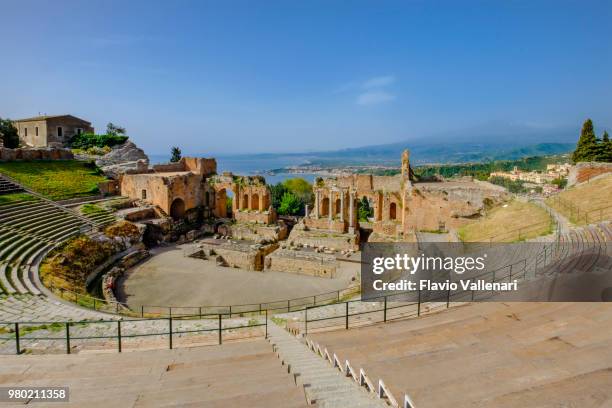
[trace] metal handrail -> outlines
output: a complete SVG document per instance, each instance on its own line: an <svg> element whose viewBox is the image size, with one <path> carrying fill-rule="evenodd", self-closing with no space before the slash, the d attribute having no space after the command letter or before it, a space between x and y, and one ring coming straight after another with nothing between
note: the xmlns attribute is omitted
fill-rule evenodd
<svg viewBox="0 0 612 408"><path fill-rule="evenodd" d="M206 313L206 309L216 309L227 310L224 315L234 315L250 313L261 313L265 310L274 311L286 310L288 312L304 310L305 306L318 304L323 305L339 302L344 294L355 292L355 287L295 298L247 304L221 305L181 306L145 305L140 305L140 310L133 310L126 303L117 301L103 299L86 294L79 293L71 290L50 285L48 288L59 293L60 298L65 299L64 292L69 295L65 298L79 305L79 300L84 300L93 304L93 310L104 312L103 308L98 308L97 305L110 305L111 309L115 308L115 314L131 316L140 314L141 318L148 314L160 314L148 311L147 313L146 309L166 309L167 315L175 317L184 315L173 313L173 311L184 309L199 310L199 313L192 313L193 316L218 315L218 312L212 313ZM304 303L298 303L303 300L312 300L312 302ZM283 304L282 306L270 307L275 304ZM245 310L240 308L248 307L252 307ZM318 299L322 297L326 297L323 299Z"/></svg>
<svg viewBox="0 0 612 408"><path fill-rule="evenodd" d="M229 330L251 329L257 327L265 327L265 336L267 339L268 331L268 312L266 309L265 313L266 317L263 323L249 323L248 325L230 326L223 326L223 316L227 314L217 314L218 326L215 328L199 328L186 330L173 329L173 322L186 319L172 317L164 318L117 320L81 321L41 322L0 322L0 325L9 326L13 327L14 336L0 336L0 340L15 340L15 346L16 354L22 354L21 342L25 340L30 341L51 341L64 340L66 345L66 354L71 354L71 340L117 339L117 352L122 352L123 343L121 339L131 338L158 336L168 336L168 348L173 349L174 345L173 341L175 335L194 333L218 332L218 344L222 344L223 340L223 332ZM141 322L140 321L168 321L168 329L164 331L157 331L144 333L122 334L121 329L123 323ZM113 324L117 327L115 335L71 336L70 328L74 326L91 325L97 324ZM64 335L52 337L44 336L27 337L21 332L24 327L31 327L31 325L43 326L52 325L64 331Z"/></svg>

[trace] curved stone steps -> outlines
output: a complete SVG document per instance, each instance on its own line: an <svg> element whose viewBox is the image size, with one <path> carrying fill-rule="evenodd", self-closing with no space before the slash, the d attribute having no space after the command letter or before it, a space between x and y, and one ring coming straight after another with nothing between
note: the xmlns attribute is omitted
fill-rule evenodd
<svg viewBox="0 0 612 408"><path fill-rule="evenodd" d="M29 219L33 215L50 212L54 212L57 210L50 205L45 205L43 206L37 206L31 207L25 210L19 210L7 215L0 217L0 222L8 225L20 220Z"/></svg>
<svg viewBox="0 0 612 408"><path fill-rule="evenodd" d="M34 231L39 232L41 231L40 227L44 227L56 222L57 221L64 220L70 218L63 214L55 215L37 220L36 222L27 223L23 226L18 227L12 226L10 228L18 228L24 231Z"/></svg>
<svg viewBox="0 0 612 408"><path fill-rule="evenodd" d="M32 200L32 201L12 203L5 204L0 207L0 219L15 214L19 213L21 211L29 210L29 209L37 207L41 204L39 200Z"/></svg>
<svg viewBox="0 0 612 408"><path fill-rule="evenodd" d="M9 265L3 262L0 262L0 283L4 289L3 289L5 293L10 294L12 294L16 292L12 285L9 281L6 274Z"/></svg>
<svg viewBox="0 0 612 408"><path fill-rule="evenodd" d="M48 210L48 211L36 212L13 219L9 221L0 220L4 224L13 228L22 228L34 222L48 219L55 216L65 216L66 218L70 218L69 214L63 214L57 211Z"/></svg>

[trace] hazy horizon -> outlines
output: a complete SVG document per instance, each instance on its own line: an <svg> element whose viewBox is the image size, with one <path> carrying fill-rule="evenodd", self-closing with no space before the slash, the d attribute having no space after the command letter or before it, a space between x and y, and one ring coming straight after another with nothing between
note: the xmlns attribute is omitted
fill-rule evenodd
<svg viewBox="0 0 612 408"><path fill-rule="evenodd" d="M612 44L608 39L612 4L606 1L428 2L268 2L256 4L246 1L169 3L141 1L2 1L7 18L0 28L7 63L0 65L3 89L0 101L0 117L21 118L39 114L71 114L91 121L98 132L102 132L109 121L125 127L129 136L149 154L165 154L175 144L185 152L225 155L264 153L320 152L391 143L445 143L489 137L494 141L573 142L585 118L592 117L598 136L612 125L610 105Z"/></svg>

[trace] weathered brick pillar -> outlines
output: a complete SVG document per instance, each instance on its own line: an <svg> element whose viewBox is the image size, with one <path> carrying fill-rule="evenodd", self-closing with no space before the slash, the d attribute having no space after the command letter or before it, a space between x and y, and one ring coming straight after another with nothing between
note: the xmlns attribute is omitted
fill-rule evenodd
<svg viewBox="0 0 612 408"><path fill-rule="evenodd" d="M265 207L264 206L264 198L263 194L260 194L259 199L259 211L261 211L263 212Z"/></svg>
<svg viewBox="0 0 612 408"><path fill-rule="evenodd" d="M330 189L329 194L329 206L328 218L330 222L332 221L333 217L333 193Z"/></svg>
<svg viewBox="0 0 612 408"><path fill-rule="evenodd" d="M352 229L354 226L354 194L352 191L349 195L349 225Z"/></svg>
<svg viewBox="0 0 612 408"><path fill-rule="evenodd" d="M320 209L319 211L320 203L320 191L318 190L316 191L315 200L315 216L318 220L320 213Z"/></svg>
<svg viewBox="0 0 612 408"><path fill-rule="evenodd" d="M308 215L309 211L309 206L307 203L305 206L305 217L308 217L309 213Z"/></svg>
<svg viewBox="0 0 612 408"><path fill-rule="evenodd" d="M340 221L343 222L344 220L344 191L341 191L340 194Z"/></svg>

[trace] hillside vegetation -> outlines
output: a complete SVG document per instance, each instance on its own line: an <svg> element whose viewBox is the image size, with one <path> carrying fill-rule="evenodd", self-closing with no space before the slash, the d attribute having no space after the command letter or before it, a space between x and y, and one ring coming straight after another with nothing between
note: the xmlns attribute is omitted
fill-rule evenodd
<svg viewBox="0 0 612 408"><path fill-rule="evenodd" d="M13 162L0 163L0 172L14 179L19 183L53 200L59 200L92 195L98 193L98 183L106 180L94 164L72 160L64 161L47 161Z"/></svg>
<svg viewBox="0 0 612 408"><path fill-rule="evenodd" d="M578 225L582 225L593 222L612 219L612 173L610 175L580 184L574 186L547 200L547 204L561 213L573 223Z"/></svg>
<svg viewBox="0 0 612 408"><path fill-rule="evenodd" d="M458 231L459 238L465 242L514 242L532 238L550 233L553 227L552 220L546 210L532 203L526 202L515 201L490 209L483 218L473 223L461 227Z"/></svg>

